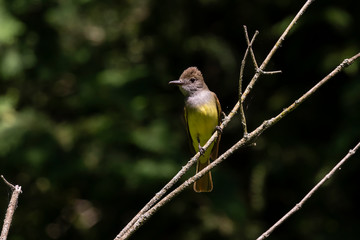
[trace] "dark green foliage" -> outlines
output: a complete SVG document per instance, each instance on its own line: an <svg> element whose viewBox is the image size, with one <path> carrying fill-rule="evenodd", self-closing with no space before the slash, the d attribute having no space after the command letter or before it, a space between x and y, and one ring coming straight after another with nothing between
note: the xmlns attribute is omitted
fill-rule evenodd
<svg viewBox="0 0 360 240"><path fill-rule="evenodd" d="M190 158L185 129L181 119L183 100L178 90L168 86L168 81L176 79L187 66L197 66L202 71L210 89L218 95L224 111L228 113L237 100L238 75L241 59L246 47L242 26L247 25L251 35L257 28L260 32L254 45L257 61L261 62L291 19L301 7L302 2L279 0L274 1L190 0L161 1L151 0L119 1L71 0L51 1L2 0L0 6L0 171L11 183L22 185L23 191L8 240L67 239L113 239L121 229L135 214L180 168ZM214 191L209 194L196 194L190 188L164 207L134 235L132 239L186 239L191 240L254 239L286 212L360 139L360 88L359 61L340 74L300 107L258 139L257 146L240 150L213 171ZM268 70L283 70L281 75L261 77L245 104L249 130L253 129L265 119L273 116L300 96L328 73L345 58L360 51L359 13L356 1L315 1L288 37L269 65ZM274 233L271 239L354 239L357 235L359 203L358 178L359 165L358 154L293 217ZM220 154L243 135L239 117L225 129L220 146ZM8 200L8 188L0 183L0 216L4 215ZM248 60L245 85L253 73L253 67Z"/></svg>

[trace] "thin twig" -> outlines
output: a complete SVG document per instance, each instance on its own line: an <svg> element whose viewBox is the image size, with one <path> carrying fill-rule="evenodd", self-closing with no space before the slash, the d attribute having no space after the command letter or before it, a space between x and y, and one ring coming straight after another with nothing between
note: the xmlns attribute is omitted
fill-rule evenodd
<svg viewBox="0 0 360 240"><path fill-rule="evenodd" d="M241 121L243 128L243 132L244 136L246 136L248 132L247 133L247 128L246 119L243 107L243 103L240 101L243 93L242 90L243 74L246 62L246 59L253 43L254 42L256 37L259 33L257 30L253 36L252 40L250 42L249 39L247 29L247 28L244 24L243 28L244 27L245 38L247 39L247 45L248 45L243 58L240 69L239 84L239 91L240 111L240 115ZM256 61L253 63L256 64Z"/></svg>
<svg viewBox="0 0 360 240"><path fill-rule="evenodd" d="M5 183L9 186L12 192L12 194L6 213L2 230L0 237L0 240L6 240L8 235L11 224L15 210L17 206L18 198L20 194L21 192L22 194L21 188L22 187L17 185L15 186L10 183L1 175L1 177Z"/></svg>
<svg viewBox="0 0 360 240"><path fill-rule="evenodd" d="M195 164L200 155L198 152L194 157L191 158L188 162L174 178L160 191L143 207L140 211L125 227L116 237L115 240L124 239L128 238L133 232L139 228L139 225L133 226L138 222L141 217L145 215L150 208L157 202L161 199L161 198L180 178L193 164ZM292 21L278 40L260 67L260 70L264 69L276 51L282 43L284 41L285 37L300 17L314 0L308 0L301 9ZM219 128L222 129L229 123L232 118L237 112L240 106L244 101L251 90L255 84L261 73L261 71L257 71L256 72L252 79L246 88L239 101L235 105L227 117L224 118ZM217 138L219 134L217 130L211 137L203 147L205 151Z"/></svg>
<svg viewBox="0 0 360 240"><path fill-rule="evenodd" d="M354 155L356 151L360 148L360 141L353 149L349 150L348 154L327 174L310 190L302 200L298 203L288 212L279 220L265 232L259 237L258 236L257 240L262 240L266 238L280 225L301 208L307 200L309 200L314 193L329 179L334 175L336 171L340 169L343 164L353 155Z"/></svg>
<svg viewBox="0 0 360 240"><path fill-rule="evenodd" d="M239 101L241 97L241 96L243 92L242 89L243 75L246 62L246 59L248 55L250 47L253 43L254 42L256 37L259 33L256 29L255 35L254 33L252 40L250 41L252 42L247 42L247 47L242 60L240 68L239 81ZM247 34L247 28L244 24L243 28L244 27L245 38L249 38Z"/></svg>
<svg viewBox="0 0 360 240"><path fill-rule="evenodd" d="M244 25L245 38L247 42L248 48L250 50L250 54L256 71L257 68L258 70L258 65L256 60L255 55L252 48L253 41L250 41L248 34L247 27ZM254 36L258 34L259 33L256 29L255 35Z"/></svg>
<svg viewBox="0 0 360 240"><path fill-rule="evenodd" d="M6 184L7 184L9 188L13 191L14 191L15 187L15 186L6 180L2 174L1 176L0 176L5 183Z"/></svg>
<svg viewBox="0 0 360 240"><path fill-rule="evenodd" d="M261 74L268 75L272 75L282 73L282 71L281 70L271 71L264 71L259 68L258 67L257 71L260 71Z"/></svg>
<svg viewBox="0 0 360 240"><path fill-rule="evenodd" d="M156 204L139 218L131 227L120 239L124 240L131 236L142 224L146 221L161 207L182 191L186 189L190 185L202 177L206 173L226 159L238 149L243 146L248 145L255 141L257 137L261 135L265 130L274 125L280 120L296 108L313 94L323 85L330 79L338 73L344 68L352 64L356 59L360 57L360 52L358 54L349 59L346 59L340 64L329 74L319 82L312 88L288 107L276 116L270 119L265 121L257 128L246 136L240 139L240 140L224 153L205 168L192 177L187 180L182 184L167 195Z"/></svg>

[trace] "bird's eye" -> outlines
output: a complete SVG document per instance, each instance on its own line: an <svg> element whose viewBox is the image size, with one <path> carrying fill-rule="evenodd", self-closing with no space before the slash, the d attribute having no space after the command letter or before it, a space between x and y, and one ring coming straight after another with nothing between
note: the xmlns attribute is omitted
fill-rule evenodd
<svg viewBox="0 0 360 240"><path fill-rule="evenodd" d="M196 78L191 78L190 81L192 83L194 83L196 80Z"/></svg>

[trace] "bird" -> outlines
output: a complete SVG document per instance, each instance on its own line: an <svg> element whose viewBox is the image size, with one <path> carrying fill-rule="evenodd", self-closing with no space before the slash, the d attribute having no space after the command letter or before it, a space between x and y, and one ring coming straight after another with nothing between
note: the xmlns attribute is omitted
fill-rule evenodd
<svg viewBox="0 0 360 240"><path fill-rule="evenodd" d="M178 80L170 81L168 84L178 86L185 98L184 115L187 131L191 146L196 152L200 152L200 156L197 162L196 174L210 164L210 159L215 160L218 155L218 151L221 134L220 132L217 140L210 145L205 152L202 146L204 146L216 129L220 129L219 127L221 119L221 105L215 93L209 90L200 71L197 67L190 67L185 69ZM213 189L213 184L211 172L209 171L194 183L193 188L195 192L211 192Z"/></svg>

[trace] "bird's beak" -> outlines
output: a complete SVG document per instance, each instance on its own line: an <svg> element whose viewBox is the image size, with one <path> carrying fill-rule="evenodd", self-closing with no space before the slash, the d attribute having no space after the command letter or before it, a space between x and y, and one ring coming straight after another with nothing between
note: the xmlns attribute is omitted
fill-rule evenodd
<svg viewBox="0 0 360 240"><path fill-rule="evenodd" d="M170 85L174 85L179 86L184 84L184 81L180 79L178 80L174 80L169 82Z"/></svg>

